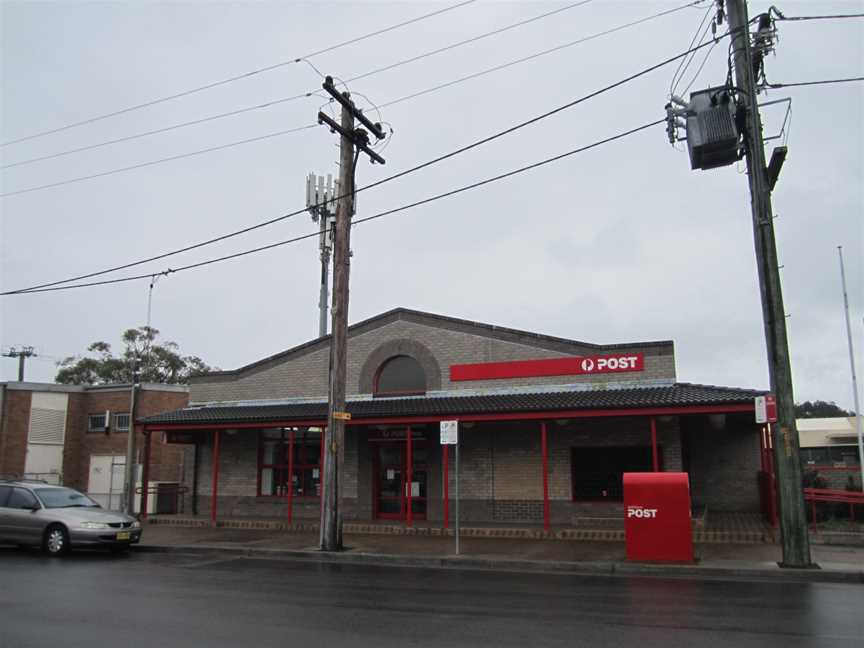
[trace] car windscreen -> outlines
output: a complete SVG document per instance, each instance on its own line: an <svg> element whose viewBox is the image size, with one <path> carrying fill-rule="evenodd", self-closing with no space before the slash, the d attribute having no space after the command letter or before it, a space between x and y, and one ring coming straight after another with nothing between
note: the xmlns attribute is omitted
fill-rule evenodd
<svg viewBox="0 0 864 648"><path fill-rule="evenodd" d="M36 493L44 506L49 509L56 508L79 507L98 507L99 505L84 494L69 488L46 488L36 490Z"/></svg>

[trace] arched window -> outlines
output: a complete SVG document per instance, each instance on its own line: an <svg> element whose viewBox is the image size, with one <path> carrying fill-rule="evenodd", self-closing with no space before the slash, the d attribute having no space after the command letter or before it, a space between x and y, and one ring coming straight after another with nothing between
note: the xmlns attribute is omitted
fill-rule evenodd
<svg viewBox="0 0 864 648"><path fill-rule="evenodd" d="M374 395L391 395L422 394L426 392L426 376L419 362L410 356L401 355L392 357L383 363L377 372L374 385Z"/></svg>

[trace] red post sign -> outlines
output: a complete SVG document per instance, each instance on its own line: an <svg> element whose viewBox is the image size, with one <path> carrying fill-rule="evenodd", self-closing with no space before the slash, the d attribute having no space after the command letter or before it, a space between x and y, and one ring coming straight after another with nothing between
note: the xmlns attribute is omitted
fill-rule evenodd
<svg viewBox="0 0 864 648"><path fill-rule="evenodd" d="M486 380L554 376L637 372L644 372L644 353L624 353L620 354L528 360L450 365L450 381Z"/></svg>

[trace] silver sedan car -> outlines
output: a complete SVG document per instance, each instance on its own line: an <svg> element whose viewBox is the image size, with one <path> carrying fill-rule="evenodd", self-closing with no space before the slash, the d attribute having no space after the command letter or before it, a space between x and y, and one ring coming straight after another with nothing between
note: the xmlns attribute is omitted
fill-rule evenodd
<svg viewBox="0 0 864 648"><path fill-rule="evenodd" d="M11 543L23 546L39 546L50 555L61 555L73 547L92 546L105 546L117 551L128 550L131 545L139 542L141 537L141 524L132 517L121 513L103 510L96 502L74 489L27 481L0 481L0 542Z"/></svg>

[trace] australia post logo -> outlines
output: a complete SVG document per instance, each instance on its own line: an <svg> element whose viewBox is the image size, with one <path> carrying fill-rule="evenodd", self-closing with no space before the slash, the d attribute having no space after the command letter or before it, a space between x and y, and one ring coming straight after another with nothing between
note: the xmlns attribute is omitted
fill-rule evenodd
<svg viewBox="0 0 864 648"><path fill-rule="evenodd" d="M642 371L644 367L644 356L640 353L626 354L586 357L582 358L580 365L581 373L601 373L635 371Z"/></svg>
<svg viewBox="0 0 864 648"><path fill-rule="evenodd" d="M626 518L638 518L642 519L651 518L657 518L658 509L654 508L649 508L637 505L627 505Z"/></svg>

